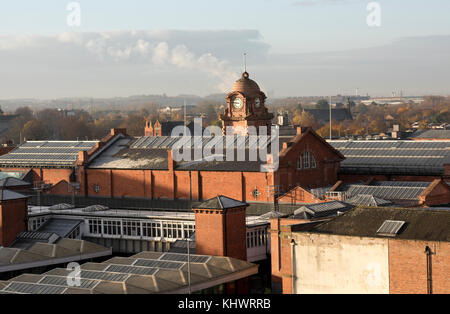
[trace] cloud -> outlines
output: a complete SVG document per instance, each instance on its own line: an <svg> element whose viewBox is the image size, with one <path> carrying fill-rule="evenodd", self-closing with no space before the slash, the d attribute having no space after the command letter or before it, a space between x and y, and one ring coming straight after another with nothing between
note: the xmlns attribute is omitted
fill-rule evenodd
<svg viewBox="0 0 450 314"><path fill-rule="evenodd" d="M116 76L126 75L126 71L134 71L136 77L143 76L150 77L154 81L157 73L168 72L181 76L193 73L198 76L203 76L202 81L207 83L211 93L216 92L225 92L240 75L240 66L236 66L236 61L241 62L241 52L250 50L255 61L265 58L269 46L260 41L260 33L253 31L139 31L117 31L115 32L97 32L83 33L69 32L51 36L34 36L26 37L4 36L0 37L0 57L8 63L17 65L14 69L10 68L11 72L36 72L40 73L46 70L45 76L52 76L55 71L59 76L62 70L67 71L67 77L73 76L83 70L91 73L101 70L105 72L111 72L117 69ZM200 93L199 89L191 92ZM129 82L132 84L140 82Z"/></svg>
<svg viewBox="0 0 450 314"><path fill-rule="evenodd" d="M327 95L352 91L358 88L363 92L388 95L394 90L402 89L408 94L449 93L450 79L450 36L437 36L402 38L386 45L363 49L309 53L274 54L269 51L270 46L264 42L260 33L252 30L234 31L188 31L163 30L159 31L131 31L76 33L67 33L51 36L0 36L0 66L2 73L0 80L0 98L52 98L69 96L74 97L107 97L166 93L170 95L185 94L205 95L229 91L242 70L242 52L248 52L248 66L251 76L270 97L306 95Z"/></svg>

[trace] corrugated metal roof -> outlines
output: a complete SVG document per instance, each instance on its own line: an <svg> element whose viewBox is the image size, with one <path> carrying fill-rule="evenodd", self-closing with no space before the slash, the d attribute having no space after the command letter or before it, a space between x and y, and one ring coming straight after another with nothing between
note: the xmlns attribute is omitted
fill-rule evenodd
<svg viewBox="0 0 450 314"><path fill-rule="evenodd" d="M401 174L424 175L442 175L444 170L444 165L450 156L450 141L331 141L330 144L341 152L346 158L341 164L341 173L348 174L354 173L375 174Z"/></svg>
<svg viewBox="0 0 450 314"><path fill-rule="evenodd" d="M339 201L331 201L322 203L305 205L301 207L294 211L293 218L303 219L312 217L314 218L330 216L335 215L339 212L344 212L354 207L350 204Z"/></svg>
<svg viewBox="0 0 450 314"><path fill-rule="evenodd" d="M21 166L48 166L52 165L67 166L71 166L78 159L78 152L83 151L87 151L93 148L98 141L30 141L22 144L7 154L0 156L0 165L10 166L14 165Z"/></svg>
<svg viewBox="0 0 450 314"><path fill-rule="evenodd" d="M425 189L425 187L416 187L394 186L376 186L358 185L354 184L348 186L346 193L347 197L352 197L358 195L371 195L382 199L391 200L417 200L419 196Z"/></svg>
<svg viewBox="0 0 450 314"><path fill-rule="evenodd" d="M357 195L345 201L348 203L357 206L364 206L375 207L392 204L392 202L376 197L372 195Z"/></svg>

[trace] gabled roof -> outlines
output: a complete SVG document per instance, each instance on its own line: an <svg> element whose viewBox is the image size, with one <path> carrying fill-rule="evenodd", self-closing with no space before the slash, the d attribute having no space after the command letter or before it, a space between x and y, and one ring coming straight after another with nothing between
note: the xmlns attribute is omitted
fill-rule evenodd
<svg viewBox="0 0 450 314"><path fill-rule="evenodd" d="M372 195L362 194L360 194L346 200L347 203L357 206L364 206L375 207L392 204L392 202L376 197Z"/></svg>
<svg viewBox="0 0 450 314"><path fill-rule="evenodd" d="M220 195L208 200L207 200L194 208L199 209L228 209L240 207L245 207L249 206L249 204L221 195Z"/></svg>
<svg viewBox="0 0 450 314"><path fill-rule="evenodd" d="M309 134L313 136L317 139L325 146L331 150L340 160L344 160L346 158L341 152L331 145L323 138L319 135L310 127L302 127L301 132L302 133L297 135L288 141L290 142L288 143L298 143L304 139L305 139L307 134ZM280 159L284 156L292 149L293 145L288 145L288 147L287 148L280 151Z"/></svg>

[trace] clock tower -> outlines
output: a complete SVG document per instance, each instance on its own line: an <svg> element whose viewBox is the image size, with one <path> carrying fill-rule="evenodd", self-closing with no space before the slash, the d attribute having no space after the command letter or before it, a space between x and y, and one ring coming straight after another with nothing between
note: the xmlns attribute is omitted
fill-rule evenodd
<svg viewBox="0 0 450 314"><path fill-rule="evenodd" d="M268 112L268 110L265 105L266 96L264 92L261 91L257 83L249 78L249 74L244 72L241 78L235 82L231 92L226 96L227 104L225 111L220 117L223 122L223 134L227 136L227 127L233 127L233 134L248 135L248 127L251 126L255 127L258 135L262 135L260 132L259 127L263 126L267 127L267 134L270 134L271 126L274 115Z"/></svg>

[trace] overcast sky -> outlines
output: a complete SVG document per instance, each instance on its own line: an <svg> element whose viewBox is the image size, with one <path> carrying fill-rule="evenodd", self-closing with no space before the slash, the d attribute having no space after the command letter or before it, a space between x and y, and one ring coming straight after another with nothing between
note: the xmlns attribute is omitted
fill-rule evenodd
<svg viewBox="0 0 450 314"><path fill-rule="evenodd" d="M0 98L110 97L143 94L191 94L204 95L228 91L242 71L242 52L248 52L248 71L270 97L318 95L354 94L358 87L360 94L387 95L400 90L409 95L436 94L450 94L450 0L378 0L381 10L380 27L370 27L367 23L367 16L374 13L366 7L372 1L358 0L173 0L158 1L138 0L78 0L81 10L80 26L68 26L67 17L75 11L67 11L69 0L16 0L0 2Z"/></svg>

